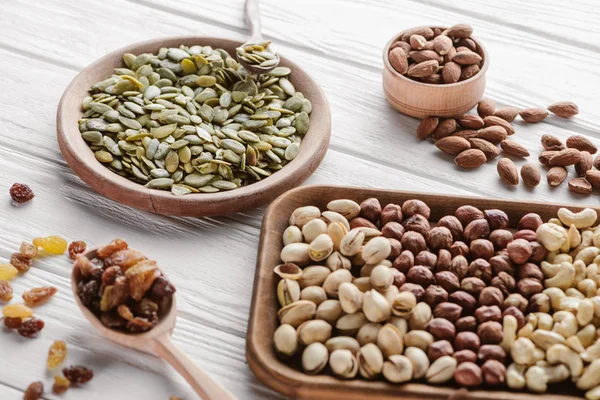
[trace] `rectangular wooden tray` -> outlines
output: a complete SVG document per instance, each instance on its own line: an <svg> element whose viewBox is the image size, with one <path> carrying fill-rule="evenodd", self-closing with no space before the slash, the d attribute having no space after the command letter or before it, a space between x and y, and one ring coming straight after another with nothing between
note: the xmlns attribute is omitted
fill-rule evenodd
<svg viewBox="0 0 600 400"><path fill-rule="evenodd" d="M402 204L406 199L421 199L431 207L431 220L436 221L444 215L452 214L460 206L469 204L482 209L498 208L506 212L512 224L516 224L523 215L530 212L536 212L545 220L556 216L558 209L565 206L576 212L585 207L545 203L502 200L373 189L332 186L305 186L287 192L272 203L264 216L257 262L250 318L247 336L246 357L253 372L265 385L289 397L307 399L355 400L362 399L398 399L446 399L454 393L454 399L530 399L540 399L539 395L521 392L478 390L456 393L457 387L433 386L421 383L391 384L382 380L370 381L359 379L344 381L328 375L311 376L283 363L276 357L272 341L273 334L278 325L277 317L278 303L276 296L277 277L273 272L273 268L280 263L279 255L282 247L282 233L287 228L289 216L298 206L313 205L325 211L327 202L335 199L348 198L360 203L364 198L377 197L383 205L390 203ZM550 389L564 392L560 394L545 394L544 398L554 400L573 400L581 395L572 390L571 394L567 389L560 390L560 386L574 387L570 385L553 385ZM592 207L600 213L600 207Z"/></svg>

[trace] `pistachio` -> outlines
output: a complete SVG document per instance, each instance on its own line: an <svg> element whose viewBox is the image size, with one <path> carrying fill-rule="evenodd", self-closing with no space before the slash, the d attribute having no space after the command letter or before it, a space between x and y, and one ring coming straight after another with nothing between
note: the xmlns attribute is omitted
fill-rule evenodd
<svg viewBox="0 0 600 400"><path fill-rule="evenodd" d="M370 282L373 288L379 291L383 291L393 284L394 278L391 268L384 265L378 265L373 268L370 274Z"/></svg>
<svg viewBox="0 0 600 400"><path fill-rule="evenodd" d="M346 314L339 318L336 323L336 328L340 334L345 335L352 335L356 333L362 326L368 322L368 321L363 312L360 311L352 314Z"/></svg>
<svg viewBox="0 0 600 400"><path fill-rule="evenodd" d="M356 338L360 345L363 346L368 343L376 343L377 339L378 332L379 332L382 326L378 323L368 322L361 327L356 334Z"/></svg>
<svg viewBox="0 0 600 400"><path fill-rule="evenodd" d="M428 382L436 384L446 382L452 378L456 369L457 365L457 361L453 357L449 356L442 356L431 364L427 371L425 376Z"/></svg>
<svg viewBox="0 0 600 400"><path fill-rule="evenodd" d="M349 270L343 269L339 269L329 274L326 278L323 284L323 288L329 297L337 299L338 297L338 291L341 284L345 282L352 283L352 275Z"/></svg>
<svg viewBox="0 0 600 400"><path fill-rule="evenodd" d="M333 350L329 358L329 365L332 371L336 376L347 379L352 379L357 375L358 371L358 362L356 358L353 353L349 350L345 349L337 349Z"/></svg>
<svg viewBox="0 0 600 400"><path fill-rule="evenodd" d="M339 200L333 200L327 204L327 209L338 213L345 217L348 220L355 218L359 215L361 209L359 204L351 200L347 199L341 199Z"/></svg>
<svg viewBox="0 0 600 400"><path fill-rule="evenodd" d="M393 383L399 383L406 382L411 380L413 375L413 366L411 361L406 357L402 355L392 355L384 363L382 371L385 378L389 381Z"/></svg>
<svg viewBox="0 0 600 400"><path fill-rule="evenodd" d="M283 242L284 246L285 246L292 243L301 243L303 239L303 236L301 231L298 227L294 225L291 225L284 231L283 236Z"/></svg>
<svg viewBox="0 0 600 400"><path fill-rule="evenodd" d="M302 355L302 367L305 372L309 374L317 374L323 370L327 364L329 355L326 347L322 343L316 342L307 346Z"/></svg>
<svg viewBox="0 0 600 400"><path fill-rule="evenodd" d="M296 209L290 217L289 222L290 225L295 225L300 228L301 228L306 224L312 220L320 217L321 213L318 207L312 206L305 206Z"/></svg>
<svg viewBox="0 0 600 400"><path fill-rule="evenodd" d="M296 330L292 325L284 324L279 326L276 330L274 334L274 344L277 352L284 357L288 357L294 355L298 349L298 340Z"/></svg>
<svg viewBox="0 0 600 400"><path fill-rule="evenodd" d="M335 271L339 269L344 269L348 270L351 268L351 264L350 260L337 251L335 251L326 259L326 265L331 271Z"/></svg>
<svg viewBox="0 0 600 400"><path fill-rule="evenodd" d="M294 327L297 327L304 322L313 318L316 312L317 307L315 303L305 300L298 300L281 308L278 312L278 317L281 324L288 324Z"/></svg>
<svg viewBox="0 0 600 400"><path fill-rule="evenodd" d="M277 292L278 300L281 306L283 307L296 301L300 300L300 286L296 280L288 279L283 279L278 282Z"/></svg>
<svg viewBox="0 0 600 400"><path fill-rule="evenodd" d="M338 300L328 299L319 304L316 311L315 318L325 320L332 325L336 325L335 324L342 315L344 313Z"/></svg>
<svg viewBox="0 0 600 400"><path fill-rule="evenodd" d="M388 323L382 327L378 332L377 337L377 345L381 350L383 354L386 358L396 354L402 354L404 346L403 335L399 328L392 324Z"/></svg>
<svg viewBox="0 0 600 400"><path fill-rule="evenodd" d="M316 319L303 322L297 329L298 342L303 345L309 345L316 342L324 343L331 337L332 329L331 325L323 320Z"/></svg>
<svg viewBox="0 0 600 400"><path fill-rule="evenodd" d="M367 379L372 379L378 376L382 372L384 360L380 349L374 344L369 343L360 348L357 354L357 358L359 363L359 371L362 376Z"/></svg>
<svg viewBox="0 0 600 400"><path fill-rule="evenodd" d="M391 245L388 239L384 237L375 237L368 242L364 247L362 255L364 260L368 264L376 264L386 259L389 255L391 251Z"/></svg>
<svg viewBox="0 0 600 400"><path fill-rule="evenodd" d="M365 237L364 233L357 229L353 229L346 234L343 238L340 243L340 251L343 255L347 256L351 256L356 255L363 244Z"/></svg>
<svg viewBox="0 0 600 400"><path fill-rule="evenodd" d="M356 354L360 348L358 341L354 338L347 336L336 336L338 337L333 337L326 341L325 345L331 353L339 349L345 349L351 351L352 354Z"/></svg>
<svg viewBox="0 0 600 400"><path fill-rule="evenodd" d="M298 279L298 283L301 289L303 289L309 286L322 286L325 281L327 277L332 271L328 268L323 266L317 265L313 265L303 269L301 277Z"/></svg>
<svg viewBox="0 0 600 400"><path fill-rule="evenodd" d="M293 263L289 262L290 263L280 264L274 268L274 273L283 279L288 279L297 280L301 278L303 271L299 266Z"/></svg>
<svg viewBox="0 0 600 400"><path fill-rule="evenodd" d="M375 290L373 289L363 294L363 305L362 309L365 316L369 321L374 322L382 322L387 320L391 315L391 309L390 305L384 296Z"/></svg>
<svg viewBox="0 0 600 400"><path fill-rule="evenodd" d="M353 283L345 282L339 286L338 293L339 301L342 309L345 313L350 314L354 313L362 309L362 293Z"/></svg>
<svg viewBox="0 0 600 400"><path fill-rule="evenodd" d="M326 234L328 229L327 225L322 219L315 218L304 224L302 228L302 232L305 242L310 244L317 237L322 234Z"/></svg>

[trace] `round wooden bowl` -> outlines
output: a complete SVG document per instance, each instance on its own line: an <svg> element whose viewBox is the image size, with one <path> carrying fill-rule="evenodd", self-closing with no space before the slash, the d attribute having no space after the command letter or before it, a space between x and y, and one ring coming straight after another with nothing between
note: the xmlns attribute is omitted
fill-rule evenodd
<svg viewBox="0 0 600 400"><path fill-rule="evenodd" d="M186 36L156 39L130 45L110 53L93 63L76 76L67 88L60 101L57 114L57 132L59 146L64 158L76 174L97 192L123 204L156 214L182 216L209 216L230 214L254 208L269 202L286 191L299 185L311 175L321 162L327 150L331 132L331 118L329 104L323 91L307 74L289 59L281 57L281 66L286 66L292 69L291 79L296 89L304 94L313 104L309 131L304 135L298 156L279 171L261 181L233 190L214 193L203 193L175 196L169 191L151 189L115 174L96 160L94 154L81 137L78 127L78 122L82 114L81 104L91 85L110 76L114 68L124 66L122 59L124 53L139 54L149 52L156 53L162 47L177 47L182 44L189 46L199 44L225 49L231 54L235 54L235 48L242 43L227 39L196 36Z"/></svg>
<svg viewBox="0 0 600 400"><path fill-rule="evenodd" d="M479 41L474 38L470 38L477 44L477 52L482 58L482 67L479 73L466 80L451 84L430 84L416 81L402 75L393 69L389 61L388 54L391 45L398 40L407 31L405 30L394 36L386 45L383 51L383 86L385 94L390 104L400 112L421 119L429 116L448 117L459 116L469 111L482 99L485 88L486 75L489 64L489 57Z"/></svg>

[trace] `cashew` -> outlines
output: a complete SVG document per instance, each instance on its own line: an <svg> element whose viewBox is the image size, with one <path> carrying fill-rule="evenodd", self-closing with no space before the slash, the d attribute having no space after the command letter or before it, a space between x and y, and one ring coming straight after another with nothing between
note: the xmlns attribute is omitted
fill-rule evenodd
<svg viewBox="0 0 600 400"><path fill-rule="evenodd" d="M592 345L588 347L587 347L583 353L581 353L581 358L586 362L592 362L600 358L600 341L595 341L597 342Z"/></svg>
<svg viewBox="0 0 600 400"><path fill-rule="evenodd" d="M563 227L563 225L559 218L552 218L548 220L548 224L549 223L557 225L561 227Z"/></svg>
<svg viewBox="0 0 600 400"><path fill-rule="evenodd" d="M583 373L578 381L577 381L576 387L582 390L587 390L599 385L600 385L600 359L592 361L590 365L586 367Z"/></svg>
<svg viewBox="0 0 600 400"><path fill-rule="evenodd" d="M567 337L566 343L572 350L580 354L586 351L578 336L575 335L568 338Z"/></svg>
<svg viewBox="0 0 600 400"><path fill-rule="evenodd" d="M559 250L560 250L561 253L567 253L571 250L570 239L568 232L566 229L562 229L564 230L562 231L565 238L565 240Z"/></svg>
<svg viewBox="0 0 600 400"><path fill-rule="evenodd" d="M513 361L519 364L527 365L531 365L535 363L535 345L529 338L523 337L518 337L512 345L510 350Z"/></svg>
<svg viewBox="0 0 600 400"><path fill-rule="evenodd" d="M589 324L584 327L578 331L579 332L575 335L578 337L582 344L584 348L587 348L593 344L596 336L596 329L594 325L590 324Z"/></svg>
<svg viewBox="0 0 600 400"><path fill-rule="evenodd" d="M526 386L526 381L524 375L526 369L526 365L520 365L515 363L511 363L507 369L506 378L508 387L512 389L522 389Z"/></svg>
<svg viewBox="0 0 600 400"><path fill-rule="evenodd" d="M546 354L544 350L538 347L535 347L534 354L534 362L542 361L546 359Z"/></svg>
<svg viewBox="0 0 600 400"><path fill-rule="evenodd" d="M583 249L576 255L574 259L575 261L580 260L581 260L586 264L584 265L588 265L592 263L596 257L600 255L600 248L591 246Z"/></svg>
<svg viewBox="0 0 600 400"><path fill-rule="evenodd" d="M562 253L557 255L556 256L553 260L552 263L556 264L560 264L562 262L567 262L571 263L573 262L573 258L568 254L566 253Z"/></svg>
<svg viewBox="0 0 600 400"><path fill-rule="evenodd" d="M595 247L600 247L600 225L599 227L595 227L597 228L593 231L592 237L592 241Z"/></svg>
<svg viewBox="0 0 600 400"><path fill-rule="evenodd" d="M561 222L567 226L574 225L578 229L591 227L595 223L597 219L597 215L596 211L590 208L586 208L578 213L575 213L566 208L560 208L557 213L557 215Z"/></svg>
<svg viewBox="0 0 600 400"><path fill-rule="evenodd" d="M537 241L543 245L547 250L551 251L555 251L560 249L567 240L568 238L565 228L556 224L544 223L538 227L536 233Z"/></svg>
<svg viewBox="0 0 600 400"><path fill-rule="evenodd" d="M596 317L600 317L600 296L598 295L597 295L590 298L594 306L594 314Z"/></svg>
<svg viewBox="0 0 600 400"><path fill-rule="evenodd" d="M581 300L586 299L586 296L578 290L575 288L571 287L566 290L565 293L567 296L568 297L573 297Z"/></svg>
<svg viewBox="0 0 600 400"><path fill-rule="evenodd" d="M585 296L589 298L593 297L596 293L598 289L597 290L597 285L594 281L594 280L588 278L584 278L586 279L581 280L577 285L578 290L584 294Z"/></svg>
<svg viewBox="0 0 600 400"><path fill-rule="evenodd" d="M530 313L524 318L526 318L526 322L532 325L533 329L535 329L537 328L538 320L537 315L534 313Z"/></svg>
<svg viewBox="0 0 600 400"><path fill-rule="evenodd" d="M588 400L599 400L600 398L600 386L598 386L592 389L591 389L585 393L585 398Z"/></svg>
<svg viewBox="0 0 600 400"><path fill-rule="evenodd" d="M563 364L551 365L544 361L543 364L539 366L543 369L548 383L555 383L563 381L569 378L570 374L569 369Z"/></svg>
<svg viewBox="0 0 600 400"><path fill-rule="evenodd" d="M557 251L550 251L552 252L548 252L548 253L545 260L546 261L550 263L554 263L554 261L559 254Z"/></svg>
<svg viewBox="0 0 600 400"><path fill-rule="evenodd" d="M561 344L555 344L549 348L546 352L547 361L553 364L561 363L564 364L569 368L572 377L578 377L582 374L583 370L583 362L580 356L565 345Z"/></svg>
<svg viewBox="0 0 600 400"><path fill-rule="evenodd" d="M575 270L572 264L567 263L563 262L558 272L552 277L544 281L545 287L557 287L564 290L571 286L575 273Z"/></svg>
<svg viewBox="0 0 600 400"><path fill-rule="evenodd" d="M600 265L600 255L598 256L594 259L593 264Z"/></svg>
<svg viewBox="0 0 600 400"><path fill-rule="evenodd" d="M560 304L560 299L566 297L564 291L558 288L548 288L544 290L543 289L543 293L547 295L550 299L552 307L553 308L557 310Z"/></svg>
<svg viewBox="0 0 600 400"><path fill-rule="evenodd" d="M541 393L547 391L547 380L544 369L538 366L533 366L528 368L525 374L526 383L527 387L530 391L535 392Z"/></svg>
<svg viewBox="0 0 600 400"><path fill-rule="evenodd" d="M571 286L576 287L580 281L586 279L586 265L582 260L578 260L572 263L575 270L575 274L574 279Z"/></svg>
<svg viewBox="0 0 600 400"><path fill-rule="evenodd" d="M558 333L555 332L542 330L538 329L531 334L531 339L535 345L539 347L544 350L546 350L555 344L566 344L566 341L564 337Z"/></svg>
<svg viewBox="0 0 600 400"><path fill-rule="evenodd" d="M520 338L530 338L535 329L535 327L530 323L526 323L522 328L518 330L517 335Z"/></svg>
<svg viewBox="0 0 600 400"><path fill-rule="evenodd" d="M577 333L578 327L577 323L576 318L572 312L566 311L558 311L553 314L553 318L555 321L552 331L560 334L566 338Z"/></svg>
<svg viewBox="0 0 600 400"><path fill-rule="evenodd" d="M579 252L586 248L591 246L593 242L593 238L594 232L590 230L585 230L581 232L581 244L571 251L569 254L572 258L576 257Z"/></svg>
<svg viewBox="0 0 600 400"><path fill-rule="evenodd" d="M509 351L516 338L517 328L517 321L515 317L507 314L503 319L503 339L500 345L505 351Z"/></svg>
<svg viewBox="0 0 600 400"><path fill-rule="evenodd" d="M533 313L537 319L537 329L540 330L544 330L549 331L551 330L554 323L554 321L551 315L546 313L540 312Z"/></svg>
<svg viewBox="0 0 600 400"><path fill-rule="evenodd" d="M564 311L568 311L575 314L581 300L580 298L567 296L562 298L561 297L558 307L556 308L557 312L559 310Z"/></svg>
<svg viewBox="0 0 600 400"><path fill-rule="evenodd" d="M569 242L570 248L574 248L580 245L581 243L581 235L578 229L572 224L569 229L568 232Z"/></svg>
<svg viewBox="0 0 600 400"><path fill-rule="evenodd" d="M541 265L541 269L546 279L547 278L551 278L555 276L559 271L561 268L561 262L557 262L555 258L554 263L550 263L545 261L542 261Z"/></svg>
<svg viewBox="0 0 600 400"><path fill-rule="evenodd" d="M591 299L586 299L580 301L577 311L577 320L580 326L584 326L590 323L594 316L594 304Z"/></svg>

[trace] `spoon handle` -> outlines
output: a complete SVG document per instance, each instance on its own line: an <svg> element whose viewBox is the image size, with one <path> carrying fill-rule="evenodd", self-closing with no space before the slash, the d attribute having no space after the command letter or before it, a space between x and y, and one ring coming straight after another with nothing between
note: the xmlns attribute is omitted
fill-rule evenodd
<svg viewBox="0 0 600 400"><path fill-rule="evenodd" d="M246 4L245 8L247 21L250 27L252 40L254 42L258 42L262 41L261 26L259 5L258 4L258 0L246 0Z"/></svg>
<svg viewBox="0 0 600 400"><path fill-rule="evenodd" d="M156 345L155 350L158 355L166 361L181 374L198 394L205 400L237 400L237 399L191 360L187 355L174 345L168 334L155 338Z"/></svg>

